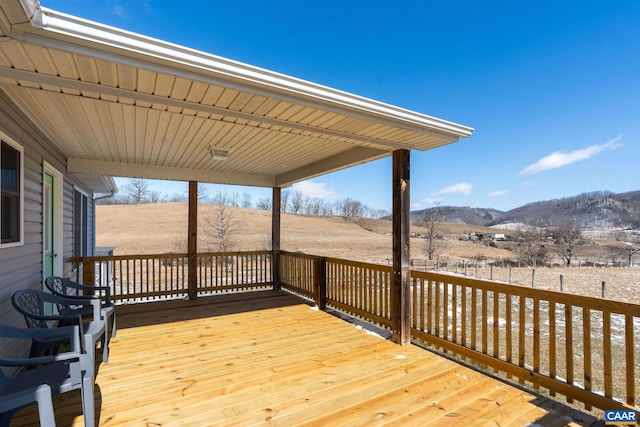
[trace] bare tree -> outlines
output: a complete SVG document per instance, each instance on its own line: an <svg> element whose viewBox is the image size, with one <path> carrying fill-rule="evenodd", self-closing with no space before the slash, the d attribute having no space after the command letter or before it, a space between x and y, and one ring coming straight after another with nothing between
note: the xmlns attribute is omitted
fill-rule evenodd
<svg viewBox="0 0 640 427"><path fill-rule="evenodd" d="M288 208L290 193L288 190L284 190L286 191L281 191L281 212L286 213L284 212L288 212Z"/></svg>
<svg viewBox="0 0 640 427"><path fill-rule="evenodd" d="M232 208L226 204L226 198L223 192L219 192L216 197L216 205L214 210L211 215L205 218L204 233L204 240L215 247L218 251L225 252L231 250L234 245L233 237L237 230L238 224L233 215Z"/></svg>
<svg viewBox="0 0 640 427"><path fill-rule="evenodd" d="M152 191L150 192L149 193L149 197L148 199L150 203L160 203L164 200L161 194L162 193L160 193L156 191Z"/></svg>
<svg viewBox="0 0 640 427"><path fill-rule="evenodd" d="M295 214L301 213L303 212L304 204L304 197L301 191L295 191L292 196L291 201L291 212Z"/></svg>
<svg viewBox="0 0 640 427"><path fill-rule="evenodd" d="M225 191L219 190L218 190L212 199L213 204L218 205L229 205L228 200L228 195Z"/></svg>
<svg viewBox="0 0 640 427"><path fill-rule="evenodd" d="M529 266L535 267L539 264L543 264L547 257L548 250L545 244L545 228L534 225L530 225L522 227L515 231L514 237L517 243L517 252L521 262Z"/></svg>
<svg viewBox="0 0 640 427"><path fill-rule="evenodd" d="M272 200L269 198L262 198L258 200L256 207L261 210L271 210L272 208Z"/></svg>
<svg viewBox="0 0 640 427"><path fill-rule="evenodd" d="M244 208L251 208L252 206L252 197L250 193L245 192L243 193L242 206Z"/></svg>
<svg viewBox="0 0 640 427"><path fill-rule="evenodd" d="M229 206L238 207L240 206L240 196L239 192L232 192L228 194L227 195L227 203Z"/></svg>
<svg viewBox="0 0 640 427"><path fill-rule="evenodd" d="M627 265L631 268L633 258L636 254L640 253L640 236L629 236L624 243L624 247L621 255L624 255L627 259ZM618 240L618 238L615 239Z"/></svg>
<svg viewBox="0 0 640 427"><path fill-rule="evenodd" d="M439 203L436 203L436 207L426 210L423 215L422 224L426 229L426 252L429 260L431 261L439 245L438 236L443 218L442 214L440 212Z"/></svg>
<svg viewBox="0 0 640 427"><path fill-rule="evenodd" d="M149 195L149 182L146 180L138 178L135 178L130 180L128 184L123 188L130 197L133 204L137 204L144 203Z"/></svg>
<svg viewBox="0 0 640 427"><path fill-rule="evenodd" d="M348 198L336 203L336 207L339 215L345 218L361 217L363 215L364 209L363 205L359 201L349 198Z"/></svg>
<svg viewBox="0 0 640 427"><path fill-rule="evenodd" d="M574 258L577 246L582 240L582 233L578 223L574 221L567 221L550 230L554 241L554 250L556 253L563 261L567 267L571 267L571 260Z"/></svg>
<svg viewBox="0 0 640 427"><path fill-rule="evenodd" d="M313 215L320 215L322 212L325 204L323 200L321 199L310 199L306 204L306 210L308 214Z"/></svg>
<svg viewBox="0 0 640 427"><path fill-rule="evenodd" d="M208 199L208 188L206 187L204 183L198 182L197 189L197 200L199 203L206 202Z"/></svg>

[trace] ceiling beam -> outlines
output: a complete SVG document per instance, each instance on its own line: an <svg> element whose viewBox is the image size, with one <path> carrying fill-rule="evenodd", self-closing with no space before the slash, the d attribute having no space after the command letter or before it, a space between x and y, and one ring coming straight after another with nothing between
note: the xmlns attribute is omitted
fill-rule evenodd
<svg viewBox="0 0 640 427"><path fill-rule="evenodd" d="M94 160L85 160L70 157L67 161L67 173L94 174L121 177L183 181L194 181L210 183L264 187L271 188L275 186L275 179L271 176L232 173L169 167Z"/></svg>
<svg viewBox="0 0 640 427"><path fill-rule="evenodd" d="M356 147L337 155L312 163L291 171L276 176L275 181L275 185L279 187L285 187L293 184L299 181L312 178L316 176L323 175L341 169L392 155L391 151L381 150L365 147Z"/></svg>

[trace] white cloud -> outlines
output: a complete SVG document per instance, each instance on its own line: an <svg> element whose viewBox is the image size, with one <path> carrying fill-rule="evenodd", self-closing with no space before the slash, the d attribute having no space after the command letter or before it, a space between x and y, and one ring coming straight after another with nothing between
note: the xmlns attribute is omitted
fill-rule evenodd
<svg viewBox="0 0 640 427"><path fill-rule="evenodd" d="M118 6L114 6L113 11L114 15L118 16L119 17L125 17L126 13L125 9L123 6L117 5Z"/></svg>
<svg viewBox="0 0 640 427"><path fill-rule="evenodd" d="M413 208L416 209L422 208L424 207L433 205L434 206L441 204L444 200L440 198L425 198L413 204Z"/></svg>
<svg viewBox="0 0 640 427"><path fill-rule="evenodd" d="M454 184L440 190L435 194L442 194L461 193L467 195L469 195L472 189L473 185L465 182L462 183Z"/></svg>
<svg viewBox="0 0 640 427"><path fill-rule="evenodd" d="M424 198L421 203L426 204L430 204L434 205L441 204L443 200L440 198Z"/></svg>
<svg viewBox="0 0 640 427"><path fill-rule="evenodd" d="M330 200L336 198L336 193L329 188L327 188L325 183L317 183L310 181L302 181L294 184L293 183L292 190L300 192L304 196L309 199L325 199Z"/></svg>
<svg viewBox="0 0 640 427"><path fill-rule="evenodd" d="M506 190L501 190L499 191L495 191L488 194L489 197L499 197L504 195L508 193L508 191Z"/></svg>
<svg viewBox="0 0 640 427"><path fill-rule="evenodd" d="M623 137L621 135L603 144L594 145L584 148L575 150L567 153L565 152L558 151L544 157L519 172L520 175L538 173L544 171L558 168L583 160L593 157L606 150L615 149L623 145L617 142Z"/></svg>

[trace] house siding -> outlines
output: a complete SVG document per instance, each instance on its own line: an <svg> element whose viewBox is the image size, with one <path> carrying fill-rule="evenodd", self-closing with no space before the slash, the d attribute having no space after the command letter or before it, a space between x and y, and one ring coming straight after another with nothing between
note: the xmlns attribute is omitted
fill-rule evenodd
<svg viewBox="0 0 640 427"><path fill-rule="evenodd" d="M24 200L23 221L24 239L22 245L0 248L0 323L4 324L25 327L24 319L16 312L11 303L11 296L17 289L33 288L42 289L43 261L43 169L45 161L63 174L63 209L62 220L63 276L74 277L73 266L68 263L68 258L73 255L73 197L76 186L91 196L91 191L87 189L73 176L66 174L66 162L64 157L13 104L4 94L0 91L0 130L14 142L23 147L24 167ZM89 196L90 214L94 212L93 201ZM94 234L91 228L88 234L92 240ZM93 217L88 226L93 227ZM92 251L94 241L89 242Z"/></svg>

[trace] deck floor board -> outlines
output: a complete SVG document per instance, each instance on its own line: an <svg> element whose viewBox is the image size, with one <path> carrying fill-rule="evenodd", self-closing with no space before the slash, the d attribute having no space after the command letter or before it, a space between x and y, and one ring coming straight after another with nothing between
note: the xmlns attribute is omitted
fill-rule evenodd
<svg viewBox="0 0 640 427"><path fill-rule="evenodd" d="M328 313L316 310L297 298L286 293L258 292L203 298L193 300L118 306L118 336L112 340L109 363L100 365L96 383L97 417L100 426L138 426L273 425L277 426L430 425L605 425L589 415L510 385L415 346L399 346ZM79 392L71 392L53 399L58 425L83 426ZM37 424L37 412L33 405L15 415L12 427Z"/></svg>

